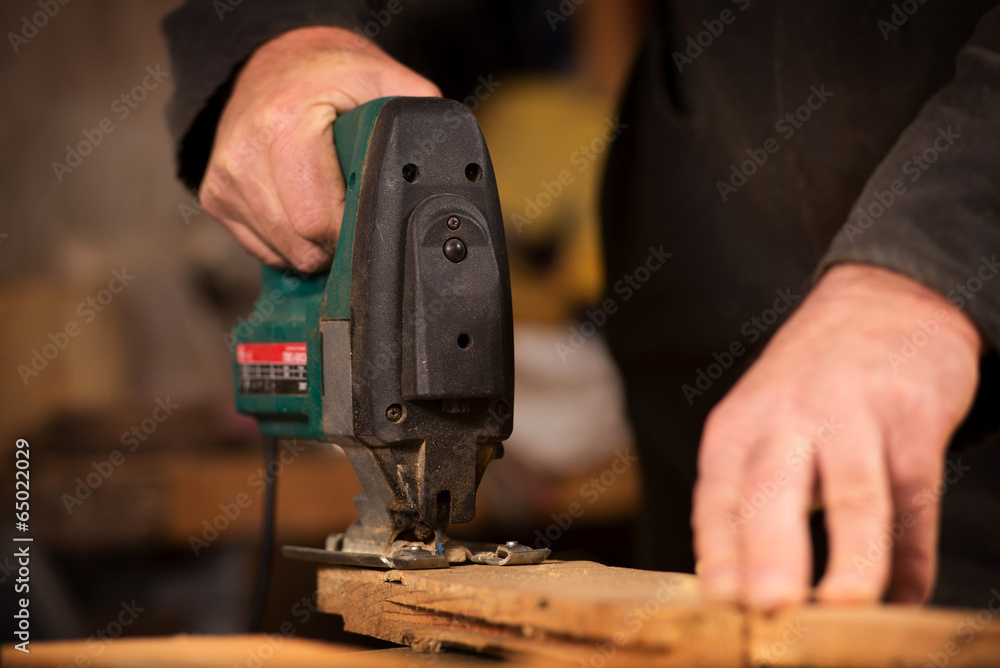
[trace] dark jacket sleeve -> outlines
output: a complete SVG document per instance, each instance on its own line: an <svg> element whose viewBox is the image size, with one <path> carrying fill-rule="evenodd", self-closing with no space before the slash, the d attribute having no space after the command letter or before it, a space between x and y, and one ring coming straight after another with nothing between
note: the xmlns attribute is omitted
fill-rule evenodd
<svg viewBox="0 0 1000 668"><path fill-rule="evenodd" d="M234 78L242 65L259 45L284 32L307 25L330 25L361 30L368 8L366 0L243 0L238 3L233 0L187 0L185 4L165 18L163 27L170 51L175 89L167 108L168 125L177 151L178 175L189 188L196 189L206 169L218 120L229 95Z"/></svg>
<svg viewBox="0 0 1000 668"><path fill-rule="evenodd" d="M972 414L960 431L957 445L979 441L1000 432L1000 336L1000 8L993 8L980 22L972 38L958 54L955 78L928 101L872 175L820 265L819 272L838 262L863 262L882 266L909 276L944 295L976 323L988 349L982 360L980 388ZM904 351L900 341L901 363L908 363L915 346ZM914 322L914 334L921 332L920 323ZM910 344L921 341L919 334Z"/></svg>

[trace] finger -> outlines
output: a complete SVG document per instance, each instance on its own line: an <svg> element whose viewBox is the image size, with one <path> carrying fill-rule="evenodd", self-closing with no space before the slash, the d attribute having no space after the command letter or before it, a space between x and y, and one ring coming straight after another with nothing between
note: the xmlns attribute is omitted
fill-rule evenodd
<svg viewBox="0 0 1000 668"><path fill-rule="evenodd" d="M289 215L277 193L276 180L282 176L275 173L265 154L285 136L299 131L299 124L281 120L282 126L276 121L270 121L255 132L230 130L228 142L220 137L213 151L212 162L203 181L202 198L206 210L218 220L226 219L243 225L283 259L279 266L292 266L310 273L329 265L331 255L325 249L297 234L290 222ZM258 243L254 254L260 256ZM244 137L239 142L233 137ZM247 238L245 231L240 239Z"/></svg>
<svg viewBox="0 0 1000 668"><path fill-rule="evenodd" d="M303 126L276 141L269 152L270 170L274 177L275 195L282 208L287 214L291 230L301 238L329 252L335 247L342 221L346 196L346 186L332 138L332 125L335 115L333 108L317 106L311 109L302 120Z"/></svg>
<svg viewBox="0 0 1000 668"><path fill-rule="evenodd" d="M284 268L288 266L288 261L261 239L251 230L240 222L227 218L219 218L218 220L233 236L243 247L264 263L275 268Z"/></svg>
<svg viewBox="0 0 1000 668"><path fill-rule="evenodd" d="M739 516L740 474L747 451L746 441L735 415L716 409L707 420L699 453L698 480L694 490L692 524L698 576L707 599L722 602L736 602L739 592L739 564L738 533L743 518Z"/></svg>
<svg viewBox="0 0 1000 668"><path fill-rule="evenodd" d="M200 200L204 209L215 219L221 223L249 251L259 259L270 266L283 268L291 265L288 255L273 244L268 236L262 234L256 229L258 225L254 207L246 199L240 185L249 181L248 177L241 174L238 180L233 178L225 171L225 188L204 188L200 190ZM214 178L215 183L221 182L219 178Z"/></svg>
<svg viewBox="0 0 1000 668"><path fill-rule="evenodd" d="M893 552L891 578L888 594L889 600L901 603L920 604L926 601L932 592L937 568L937 549L939 514L939 506L936 498L929 494L929 487L917 492L910 488L893 496L899 511L890 533L894 538L898 535Z"/></svg>
<svg viewBox="0 0 1000 668"><path fill-rule="evenodd" d="M329 266L332 255L327 250L315 243L300 236L293 227L289 215L277 194L277 187L271 180L266 166L262 166L264 173L248 173L243 184L246 207L242 211L249 227L284 258L288 264L305 273L313 273Z"/></svg>
<svg viewBox="0 0 1000 668"><path fill-rule="evenodd" d="M796 430L787 426L779 432L758 441L745 468L742 490L741 513L750 517L740 533L741 571L740 601L750 609L767 610L804 601L808 598L812 563L808 515L815 478L810 435L815 429Z"/></svg>
<svg viewBox="0 0 1000 668"><path fill-rule="evenodd" d="M819 473L826 513L826 522L830 546L830 554L827 570L817 590L817 597L821 602L846 603L873 602L879 600L886 586L891 562L891 553L877 554L871 551L871 545L889 530L892 508L882 431L876 424L859 416L844 424L842 430L819 450Z"/></svg>
<svg viewBox="0 0 1000 668"><path fill-rule="evenodd" d="M218 218L219 223L228 230L239 243L256 258L270 267L281 269L288 267L288 261L279 253L272 248L252 230L241 222L228 218Z"/></svg>
<svg viewBox="0 0 1000 668"><path fill-rule="evenodd" d="M944 459L936 442L927 443L930 433L918 434L908 428L892 446L889 470L893 485L892 493L895 511L895 520L890 530L891 537L894 541L889 599L897 602L917 604L922 603L929 597L933 587L937 564L937 541L939 528L940 499L944 488L942 478Z"/></svg>
<svg viewBox="0 0 1000 668"><path fill-rule="evenodd" d="M271 246L245 224L247 205L242 199L233 195L234 189L227 173L227 188L222 189L216 180L209 181L214 176L210 171L199 189L199 202L203 209L214 219L221 224L250 252L267 265L278 267L287 266L287 261ZM213 184L210 188L209 183Z"/></svg>

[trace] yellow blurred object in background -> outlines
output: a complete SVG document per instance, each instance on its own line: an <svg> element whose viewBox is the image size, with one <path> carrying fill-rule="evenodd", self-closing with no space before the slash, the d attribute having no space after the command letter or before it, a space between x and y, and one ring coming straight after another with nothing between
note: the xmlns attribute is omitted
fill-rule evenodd
<svg viewBox="0 0 1000 668"><path fill-rule="evenodd" d="M485 102L478 117L490 148L504 215L510 261L514 316L516 321L552 324L572 321L580 309L599 300L604 281L597 207L601 175L610 143L604 137L613 134L614 112L609 99L568 78L542 75L503 81L503 93Z"/></svg>

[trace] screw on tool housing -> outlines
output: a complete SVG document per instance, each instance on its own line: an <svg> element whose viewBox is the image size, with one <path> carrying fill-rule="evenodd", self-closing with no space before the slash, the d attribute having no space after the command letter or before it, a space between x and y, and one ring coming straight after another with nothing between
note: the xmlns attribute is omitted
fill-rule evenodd
<svg viewBox="0 0 1000 668"><path fill-rule="evenodd" d="M393 422L399 422L403 418L404 414L402 406L398 404L391 404L386 410L386 418Z"/></svg>

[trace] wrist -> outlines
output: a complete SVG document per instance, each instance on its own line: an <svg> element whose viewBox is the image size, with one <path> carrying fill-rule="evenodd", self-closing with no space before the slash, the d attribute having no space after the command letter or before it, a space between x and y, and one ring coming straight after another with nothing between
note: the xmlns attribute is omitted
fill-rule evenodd
<svg viewBox="0 0 1000 668"><path fill-rule="evenodd" d="M358 32L337 26L305 26L291 29L272 38L257 48L248 63L259 57L298 55L304 52L340 50L356 52L375 47L374 43Z"/></svg>
<svg viewBox="0 0 1000 668"><path fill-rule="evenodd" d="M978 359L982 352L984 343L978 328L971 318L939 292L901 273L875 265L860 263L843 263L832 266L820 279L813 292L817 300L849 298L863 308L872 308L894 313L905 313L920 319L930 318L936 320L954 339L953 343L960 346Z"/></svg>

